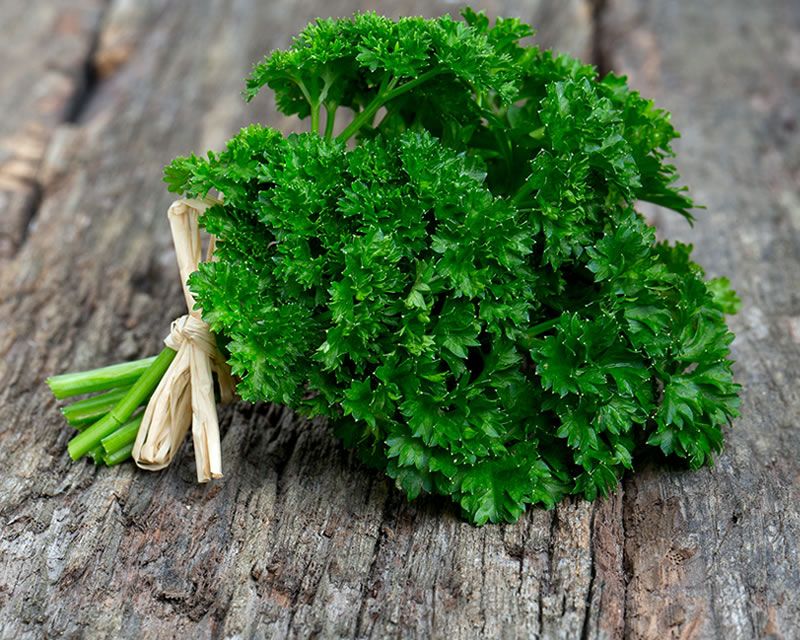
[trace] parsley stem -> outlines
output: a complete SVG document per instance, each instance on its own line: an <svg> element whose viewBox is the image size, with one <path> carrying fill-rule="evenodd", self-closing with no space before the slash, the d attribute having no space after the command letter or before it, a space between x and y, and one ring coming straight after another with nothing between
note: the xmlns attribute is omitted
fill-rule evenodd
<svg viewBox="0 0 800 640"><path fill-rule="evenodd" d="M327 139L331 139L333 135L333 132L335 124L335 120L337 108L335 105L331 107L331 106L326 105L326 127L324 137Z"/></svg>
<svg viewBox="0 0 800 640"><path fill-rule="evenodd" d="M561 320L561 316L557 316L550 320L546 320L532 326L519 337L519 345L526 349L530 349L535 345L542 341L537 337L558 325Z"/></svg>
<svg viewBox="0 0 800 640"><path fill-rule="evenodd" d="M524 199L526 197L533 191L534 187L531 178L533 176L529 176L514 195L511 200L512 204L517 205L521 203Z"/></svg>
<svg viewBox="0 0 800 640"><path fill-rule="evenodd" d="M368 105L361 112L357 114L351 122L336 139L342 142L347 142L351 137L357 133L360 128L370 120L386 100L386 96L383 92L379 91Z"/></svg>
<svg viewBox="0 0 800 640"><path fill-rule="evenodd" d="M102 391L133 384L154 361L156 357L151 357L131 362L123 363L81 372L62 374L48 378L46 382L57 399L62 399L91 392Z"/></svg>
<svg viewBox="0 0 800 640"><path fill-rule="evenodd" d="M104 450L104 454L112 454L135 441L140 426L145 413L141 413L101 440L101 444Z"/></svg>
<svg viewBox="0 0 800 640"><path fill-rule="evenodd" d="M414 79L392 88L387 91L382 89L377 93L373 99L353 120L337 138L340 141L345 142L358 132L362 126L369 122L381 106L412 89L438 75L446 70L438 67L426 72Z"/></svg>
<svg viewBox="0 0 800 640"><path fill-rule="evenodd" d="M113 466L121 463L132 457L132 452L134 443L132 442L111 453L108 453L103 456L104 463L108 466Z"/></svg>
<svg viewBox="0 0 800 640"><path fill-rule="evenodd" d="M319 133L320 121L320 107L319 103L311 103L311 120L310 131L313 133Z"/></svg>
<svg viewBox="0 0 800 640"><path fill-rule="evenodd" d="M540 323L531 327L526 333L528 337L534 337L539 335L556 326L560 322L561 318L560 316L550 320Z"/></svg>
<svg viewBox="0 0 800 640"><path fill-rule="evenodd" d="M96 465L104 464L104 451L102 446L98 446L86 453L87 457L91 458Z"/></svg>
<svg viewBox="0 0 800 640"><path fill-rule="evenodd" d="M67 422L72 426L80 428L80 427L96 421L111 410L127 393L131 387L128 386L113 390L75 402L65 407L61 410Z"/></svg>
<svg viewBox="0 0 800 640"><path fill-rule="evenodd" d="M525 332L521 338L520 343L525 349L529 349L537 342L536 337L553 328L560 322L561 318L560 315L550 320L542 322L531 327Z"/></svg>
<svg viewBox="0 0 800 640"><path fill-rule="evenodd" d="M133 413L142 403L146 397L152 394L177 352L172 349L165 347L148 368L113 409L97 422L74 437L68 444L68 450L72 459L76 460L96 448L100 443L102 439L115 431L127 421Z"/></svg>

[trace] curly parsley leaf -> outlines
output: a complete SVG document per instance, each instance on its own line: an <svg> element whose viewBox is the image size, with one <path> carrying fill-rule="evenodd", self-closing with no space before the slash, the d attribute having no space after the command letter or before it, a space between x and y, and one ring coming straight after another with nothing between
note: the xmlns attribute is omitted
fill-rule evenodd
<svg viewBox="0 0 800 640"><path fill-rule="evenodd" d="M706 281L688 245L662 243L634 206L643 199L674 210L691 221L692 202L677 182L670 143L677 135L667 115L612 74L600 79L592 66L529 45L530 27L515 19L491 21L467 9L464 20L404 18L396 22L371 13L310 24L286 50L273 52L255 67L247 85L247 98L270 86L282 112L310 119L311 132L286 136L256 124L241 130L222 151L176 159L164 172L170 190L194 197L221 194L201 222L217 239L216 261L202 264L189 282L207 321L224 341L244 399L280 402L306 414L326 416L338 436L372 466L383 469L410 499L426 492L450 496L475 524L517 520L529 503L550 507L570 492L591 499L611 492L645 446L698 467L721 449L722 427L738 414L738 385L733 381L729 349L732 338L723 318L741 304L725 278ZM354 115L337 137L336 115L341 107Z"/></svg>

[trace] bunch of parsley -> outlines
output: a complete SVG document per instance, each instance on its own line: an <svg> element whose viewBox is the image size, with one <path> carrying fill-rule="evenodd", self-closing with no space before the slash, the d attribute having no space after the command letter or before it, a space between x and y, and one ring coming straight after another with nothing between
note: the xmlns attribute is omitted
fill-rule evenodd
<svg viewBox="0 0 800 640"><path fill-rule="evenodd" d="M516 520L529 502L551 506L568 493L592 498L613 488L641 449L652 446L698 467L722 446L721 426L737 415L738 389L732 378L725 315L739 304L724 278L706 282L687 245L660 242L634 205L639 199L664 206L691 220L692 201L676 183L670 143L677 135L667 114L627 87L625 78L611 74L601 79L592 66L521 43L533 30L516 19L499 19L492 26L484 15L466 11L463 20L404 18L396 22L371 13L310 24L286 50L272 52L254 70L246 85L249 99L266 85L274 91L280 111L310 120L310 132L287 136L258 124L244 128L222 152L176 159L164 172L170 190L196 198L217 191L225 200L206 212L201 224L218 239L216 261L203 264L189 281L207 320L224 342L244 400L280 402L308 415L326 416L338 435L366 461L383 469L411 499L425 491L450 496L474 524ZM353 117L336 123L343 109Z"/></svg>

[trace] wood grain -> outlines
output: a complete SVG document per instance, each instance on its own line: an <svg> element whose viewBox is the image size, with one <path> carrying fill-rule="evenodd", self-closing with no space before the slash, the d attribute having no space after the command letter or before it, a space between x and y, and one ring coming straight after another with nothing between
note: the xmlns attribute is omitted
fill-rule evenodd
<svg viewBox="0 0 800 640"><path fill-rule="evenodd" d="M94 44L102 13L102 0L66 0L56 3L45 0L34 0L23 2L5 2L0 9L0 117L0 211L2 218L0 229L0 261L14 253L24 238L30 218L38 206L43 195L42 164L46 150L58 125L70 119L80 102L89 82L87 62Z"/></svg>
<svg viewBox="0 0 800 640"><path fill-rule="evenodd" d="M796 638L800 632L800 333L800 150L797 133L800 104L800 4L791 0L743 1L684 0L668 3L651 0L613 0L605 16L604 32L612 66L631 74L633 84L673 113L673 122L684 135L677 147L677 167L706 211L700 211L694 231L667 212L654 214L662 235L695 243L697 258L713 276L728 274L743 300L743 313L733 318L735 371L743 389L743 415L726 434L726 447L713 468L693 473L649 469L632 477L625 485L624 523L626 568L631 577L625 605L627 638Z"/></svg>
<svg viewBox="0 0 800 640"><path fill-rule="evenodd" d="M0 88L5 157L20 156L15 137L36 114L23 79L40 79L54 58L74 69L70 89L52 93L60 106L48 114L41 149L26 169L39 195L25 207L0 205L7 250L0 267L0 548L0 638L88 637L305 638L792 638L800 624L798 560L798 353L800 340L798 147L792 135L800 94L800 24L791 0L772 0L758 7L731 0L731 8L710 2L494 0L475 4L495 15L519 15L539 28L540 42L629 71L634 83L674 111L676 125L685 132L678 164L697 197L708 206L692 235L711 274L730 273L745 300L745 312L734 321L739 378L746 386L744 416L730 433L726 451L713 470L689 473L651 467L627 480L618 495L595 504L568 500L553 511L531 510L516 525L475 528L462 523L448 502L431 497L409 504L382 478L356 464L319 423L308 423L277 407L239 404L222 413L224 481L196 486L190 444L167 471L149 474L127 466L109 470L70 462L64 450L69 435L42 381L47 375L153 353L183 304L164 214L171 199L160 181L161 167L177 154L217 147L241 125L257 120L288 130L293 123L276 114L267 95L246 106L238 96L250 65L318 15L342 15L375 6L365 1L115 0L105 4L72 1L50 5L77 8L83 28L64 32L0 5ZM379 4L387 15L456 13L459 3L395 0ZM6 72L12 51L33 37L40 32L40 47L13 58L21 73ZM653 211L654 220L670 237L690 237L675 221ZM28 21L26 29L8 27L7 14Z"/></svg>
<svg viewBox="0 0 800 640"><path fill-rule="evenodd" d="M98 472L89 465L71 464L63 451L68 435L42 383L47 374L154 352L170 319L181 312L181 297L163 214L170 199L159 179L161 168L173 155L220 145L239 126L253 119L288 128L265 97L246 109L239 98L242 80L253 60L280 45L320 11L321 3L187 2L148 1L144 3L115 2L107 9L91 60L98 82L76 117L70 144L62 146L28 237L0 276L1 327L0 460L8 471L0 480L0 511L4 524L0 540L0 635L7 637L81 636L164 637L440 637L581 635L588 612L592 581L592 537L609 517L593 515L619 509L619 500L603 504L567 503L554 512L534 511L515 527L474 528L463 523L445 502L431 499L408 505L385 480L355 464L320 424L308 424L277 408L240 405L223 415L225 480L207 487L194 485L190 450L164 473L147 474L130 467ZM539 25L551 43L585 56L589 50L590 14L581 2L568 2L561 11L532 2L485 4L492 14L518 14ZM388 14L456 12L456 4L381 3ZM343 15L367 6L344 1L325 3L323 13ZM609 580L621 581L621 556L609 570Z"/></svg>

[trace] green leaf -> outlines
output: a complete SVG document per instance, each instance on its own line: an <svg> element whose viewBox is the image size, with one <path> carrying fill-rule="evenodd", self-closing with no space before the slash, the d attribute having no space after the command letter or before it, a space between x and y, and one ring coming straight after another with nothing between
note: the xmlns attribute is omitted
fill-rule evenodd
<svg viewBox="0 0 800 640"><path fill-rule="evenodd" d="M219 152L176 158L163 172L169 190L188 197L220 197L201 217L201 226L216 237L215 260L202 263L188 281L198 305L223 347L244 400L282 403L304 415L325 417L335 433L368 464L384 471L411 500L425 491L449 496L473 523L515 521L530 503L550 507L570 492L590 499L614 490L623 471L633 468L641 447L653 447L694 467L707 463L722 444L723 429L739 412L739 386L734 382L726 317L741 305L725 277L707 281L688 244L661 242L635 206L640 199L664 206L691 220L693 206L671 162L675 132L668 114L627 86L627 80L529 43L532 28L517 19L496 19L465 9L463 22L452 17L391 19L372 13L312 22L285 49L270 52L247 79L247 99L269 86L282 113L310 120L310 132L288 135L256 124L243 128Z"/></svg>
<svg viewBox="0 0 800 640"><path fill-rule="evenodd" d="M731 315L738 313L741 307L741 301L731 286L729 279L725 277L720 277L710 280L706 283L716 305L723 313Z"/></svg>

